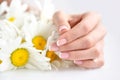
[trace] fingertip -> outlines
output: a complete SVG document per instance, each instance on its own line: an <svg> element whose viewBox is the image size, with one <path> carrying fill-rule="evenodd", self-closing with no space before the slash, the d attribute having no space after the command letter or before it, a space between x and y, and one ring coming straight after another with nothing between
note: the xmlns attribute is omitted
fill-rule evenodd
<svg viewBox="0 0 120 80"><path fill-rule="evenodd" d="M59 57L63 59L67 59L69 56L69 54L67 53L61 53L60 52Z"/></svg>
<svg viewBox="0 0 120 80"><path fill-rule="evenodd" d="M65 39L61 39L57 41L57 46L61 46L67 43L67 40Z"/></svg>
<svg viewBox="0 0 120 80"><path fill-rule="evenodd" d="M49 46L49 51L58 51L59 49L57 45L55 44L57 43L54 43Z"/></svg>
<svg viewBox="0 0 120 80"><path fill-rule="evenodd" d="M60 25L58 30L60 34L61 34L71 29L69 28L71 27L64 25L61 26Z"/></svg>
<svg viewBox="0 0 120 80"><path fill-rule="evenodd" d="M70 25L68 19L69 19L68 15L67 15L64 13L60 11L58 11L54 14L53 19L53 21L56 26L57 28L58 26L58 31L61 35L62 34L70 29Z"/></svg>
<svg viewBox="0 0 120 80"><path fill-rule="evenodd" d="M83 61L79 60L74 60L74 63L78 65L84 64L83 63Z"/></svg>

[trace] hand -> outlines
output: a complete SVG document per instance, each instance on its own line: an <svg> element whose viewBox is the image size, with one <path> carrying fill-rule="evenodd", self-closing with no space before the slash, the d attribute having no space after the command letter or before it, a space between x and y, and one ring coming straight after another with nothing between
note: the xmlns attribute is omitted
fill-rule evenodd
<svg viewBox="0 0 120 80"><path fill-rule="evenodd" d="M83 14L73 15L68 15L64 13L59 11L60 12L56 12L53 17L53 20L55 24L58 28L58 33L59 31L60 36L57 41L57 42L52 44L50 50L58 51L59 50L61 52L60 57L67 60L71 60L75 62L74 63L81 67L88 68L98 68L102 66L103 66L104 62L103 54L104 38L106 31L101 22L100 15L96 13L92 12L88 12Z"/></svg>

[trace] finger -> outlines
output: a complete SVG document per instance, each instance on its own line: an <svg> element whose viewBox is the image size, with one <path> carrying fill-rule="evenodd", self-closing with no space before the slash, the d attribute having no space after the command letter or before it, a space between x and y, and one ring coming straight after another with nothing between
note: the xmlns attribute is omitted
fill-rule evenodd
<svg viewBox="0 0 120 80"><path fill-rule="evenodd" d="M55 42L53 43L49 46L49 51L59 51L59 48Z"/></svg>
<svg viewBox="0 0 120 80"><path fill-rule="evenodd" d="M98 43L93 47L89 49L85 50L80 50L74 51L64 52L60 54L60 57L67 60L83 60L94 59L100 56L103 51L103 45L104 47L103 43L103 40Z"/></svg>
<svg viewBox="0 0 120 80"><path fill-rule="evenodd" d="M81 18L83 18L80 23L79 22L76 26L75 24L75 27L74 27L59 37L58 42L57 40L57 45L60 46L61 46L70 42L85 35L89 33L92 29L94 29L99 22L100 20L100 16L94 13L88 13L90 14L86 14L86 15Z"/></svg>
<svg viewBox="0 0 120 80"><path fill-rule="evenodd" d="M54 14L53 19L54 24L58 27L58 32L61 34L70 29L70 25L68 21L69 17L64 13L60 11L59 11Z"/></svg>
<svg viewBox="0 0 120 80"><path fill-rule="evenodd" d="M92 60L86 60L80 61L82 60L74 61L75 65L76 64L81 67L90 69L93 68L99 68L103 66L104 64L104 60L103 56L100 56L99 58Z"/></svg>
<svg viewBox="0 0 120 80"><path fill-rule="evenodd" d="M100 24L101 25L99 25L92 31L87 35L81 38L76 39L78 40L72 41L72 42L59 47L60 51L67 51L72 50L85 49L89 48L93 46L98 42L103 39L106 33L106 31L104 27Z"/></svg>
<svg viewBox="0 0 120 80"><path fill-rule="evenodd" d="M77 24L82 20L82 14L77 14L73 15L70 15L69 22L69 23L71 27L71 28L75 26Z"/></svg>

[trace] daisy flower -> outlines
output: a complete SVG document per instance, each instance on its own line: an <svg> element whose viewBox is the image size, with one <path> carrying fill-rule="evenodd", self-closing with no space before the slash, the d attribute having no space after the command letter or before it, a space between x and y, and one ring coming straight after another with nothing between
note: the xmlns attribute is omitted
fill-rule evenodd
<svg viewBox="0 0 120 80"><path fill-rule="evenodd" d="M49 10L49 7L51 10L51 6L49 6L49 3L45 0L45 3L43 4L46 4L43 8L41 12L42 12L42 14L39 18L39 20L37 19L35 15L31 14L27 14L27 15L24 20L24 24L22 30L22 32L26 41L31 43L35 45L34 46L38 49L43 50L45 47L45 45L49 36L51 35L52 31L54 31L56 29L53 24L52 21L53 20L51 20L46 17L43 18L43 14L45 16L47 16L47 13L45 13L44 8L48 10ZM38 45L41 44L40 46ZM51 13L50 11L49 13Z"/></svg>
<svg viewBox="0 0 120 80"><path fill-rule="evenodd" d="M30 44L25 43L21 44L22 40L22 38L20 37L17 38L13 40L10 40L7 42L6 43L0 51L0 71L5 71L13 69L23 68L32 69L47 70L51 70L51 66L49 62L49 58L46 57L42 54L43 52L34 48L30 46L28 45Z"/></svg>
<svg viewBox="0 0 120 80"><path fill-rule="evenodd" d="M23 22L27 8L28 8L27 4L22 4L21 0L12 0L10 6L8 8L6 15L5 15L7 20L12 23L16 25L17 27L21 28L24 23Z"/></svg>
<svg viewBox="0 0 120 80"><path fill-rule="evenodd" d="M25 41L32 45L34 47L39 50L41 50L46 54L43 54L51 59L51 61L52 61L57 58L59 57L54 53L56 52L50 51L48 49L50 45L54 40L55 38L54 34L55 34L53 30L53 28L55 31L55 26L51 23L47 22L49 23L42 23L42 22L41 20L41 24L37 21L35 16L33 15L28 15L28 17L26 17L25 23L22 29L23 32L22 32L24 36ZM29 29L28 27L29 25ZM53 31L53 34L52 32Z"/></svg>
<svg viewBox="0 0 120 80"><path fill-rule="evenodd" d="M53 14L53 7L52 5L54 4L52 4L48 1L45 0L44 5L42 9L40 18L39 19L35 17L37 16L31 14L27 15L24 21L25 24L24 25L22 28L23 33L25 41L28 42L30 42L28 43L34 45L32 46L39 50L41 50L45 53L44 55L49 58L50 58L50 62L52 62L52 61L60 59L56 54L55 52L51 51L48 50L49 47L51 42L53 42L55 38L54 34L57 34L53 32L56 31L56 28L53 23L51 19L53 17L51 17ZM50 11L48 15L47 9L48 10Z"/></svg>
<svg viewBox="0 0 120 80"><path fill-rule="evenodd" d="M69 64L70 66L72 62L70 61L63 60L58 57L59 52L49 51L49 46L55 41L56 41L59 35L56 28L54 24L53 25L52 17L54 13L55 12L54 7L50 0L35 0L36 5L38 8L39 6L37 16L35 11L35 13L34 14L34 10L27 11L28 7L29 8L27 4L22 4L21 0L12 0L10 6L2 10L1 11L1 15L5 10L6 12L7 13L3 15L6 16L2 19L1 16L0 14L0 18L3 20L0 21L0 71L4 71L14 69L25 68L30 69L49 70L53 69L53 68L57 69L61 67L69 67ZM1 10L3 5L1 3L1 5L0 8ZM45 3L43 4L39 4L43 2L42 1ZM6 4L5 2L4 4Z"/></svg>

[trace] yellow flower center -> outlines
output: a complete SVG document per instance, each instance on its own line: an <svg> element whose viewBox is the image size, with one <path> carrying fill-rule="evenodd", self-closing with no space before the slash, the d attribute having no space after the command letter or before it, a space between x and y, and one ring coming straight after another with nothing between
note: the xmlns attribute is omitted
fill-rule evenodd
<svg viewBox="0 0 120 80"><path fill-rule="evenodd" d="M2 60L0 60L0 65L2 62Z"/></svg>
<svg viewBox="0 0 120 80"><path fill-rule="evenodd" d="M50 58L50 62L52 62L52 61L60 59L55 53L54 51L47 51L46 56L46 57Z"/></svg>
<svg viewBox="0 0 120 80"><path fill-rule="evenodd" d="M20 49L17 49L12 53L10 59L11 57L11 61L14 66L19 67L24 66L28 61L29 57L29 53L26 49L22 48L18 48Z"/></svg>
<svg viewBox="0 0 120 80"><path fill-rule="evenodd" d="M40 36L36 36L32 39L32 43L33 43L35 48L40 50L44 50L46 43L46 39L45 41L44 37Z"/></svg>
<svg viewBox="0 0 120 80"><path fill-rule="evenodd" d="M13 22L15 21L15 17L12 17L8 18L8 21Z"/></svg>

